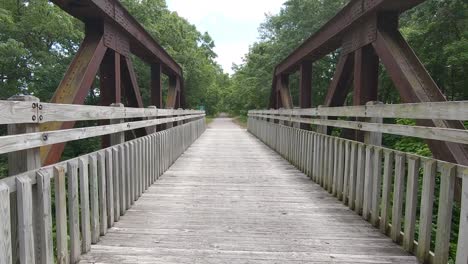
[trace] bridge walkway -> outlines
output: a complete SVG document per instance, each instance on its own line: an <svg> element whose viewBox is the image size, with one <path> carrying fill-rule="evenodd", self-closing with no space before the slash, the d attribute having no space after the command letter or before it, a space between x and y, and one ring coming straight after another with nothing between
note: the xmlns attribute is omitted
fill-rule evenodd
<svg viewBox="0 0 468 264"><path fill-rule="evenodd" d="M90 252L82 257L81 263L293 263L418 263L415 257L411 256L359 216L349 209L245 130L235 125L230 118L217 118L203 136L186 151L157 183L150 187L134 205L97 244L93 246Z"/></svg>

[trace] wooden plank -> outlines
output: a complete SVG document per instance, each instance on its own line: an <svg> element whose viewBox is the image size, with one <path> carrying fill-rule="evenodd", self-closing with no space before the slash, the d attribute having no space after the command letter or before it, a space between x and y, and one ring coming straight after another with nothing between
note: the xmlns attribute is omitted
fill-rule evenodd
<svg viewBox="0 0 468 264"><path fill-rule="evenodd" d="M174 122L176 121L202 117L204 115L197 115L193 116L187 117L186 116L170 118L159 119L140 121L110 125L90 127L69 129L63 130L49 131L45 134L42 132L31 133L1 137L0 146L0 154L10 153L11 152L29 149L60 143L112 134L133 130L141 128Z"/></svg>
<svg viewBox="0 0 468 264"><path fill-rule="evenodd" d="M76 161L68 162L67 177L68 188L67 192L68 196L68 216L70 243L70 262L75 263L79 261L81 253L80 230L80 219L79 196L78 173L78 165Z"/></svg>
<svg viewBox="0 0 468 264"><path fill-rule="evenodd" d="M281 119L309 124L324 126L328 126L351 129L359 131L375 132L420 138L425 139L437 140L463 144L468 144L468 130L442 128L434 127L412 126L388 124L370 123L354 121L334 120L313 119L282 117L274 117L279 120ZM261 117L270 117L261 115Z"/></svg>
<svg viewBox="0 0 468 264"><path fill-rule="evenodd" d="M78 160L79 170L80 196L80 204L81 228L82 252L85 253L89 251L91 247L91 233L90 214L89 193L90 195L89 186L89 166L87 158L81 158Z"/></svg>
<svg viewBox="0 0 468 264"><path fill-rule="evenodd" d="M8 186L0 182L0 223L3 223L0 227L0 263L11 264L12 262L12 250L11 239L10 206L10 194Z"/></svg>
<svg viewBox="0 0 468 264"><path fill-rule="evenodd" d="M114 223L114 191L113 180L114 176L113 169L114 168L113 163L113 153L112 149L106 149L105 151L106 165L106 198L107 206L106 204L107 210L107 227L109 228L113 227Z"/></svg>
<svg viewBox="0 0 468 264"><path fill-rule="evenodd" d="M456 261L456 264L461 264L468 263L468 251L466 250L468 247L468 169L464 169L463 173L463 177L461 203L460 222L459 226L458 241Z"/></svg>
<svg viewBox="0 0 468 264"><path fill-rule="evenodd" d="M126 196L126 206L127 210L131 207L132 201L132 192L131 177L132 173L131 166L132 166L131 161L131 148L129 143L126 143L124 147L125 149L125 166L126 170L125 177L125 182L126 192L125 190Z"/></svg>
<svg viewBox="0 0 468 264"><path fill-rule="evenodd" d="M450 102L428 102L420 103L398 104L387 104L377 105L355 106L331 107L322 107L306 109L271 110L249 111L249 114L256 115L277 115L300 116L332 116L355 117L378 118L397 118L420 119L462 120L466 120L468 113L468 101Z"/></svg>
<svg viewBox="0 0 468 264"><path fill-rule="evenodd" d="M387 150L384 153L384 165L383 174L382 193L382 197L380 229L383 234L387 234L387 227L388 227L391 209L391 193L393 180L394 160L394 152Z"/></svg>
<svg viewBox="0 0 468 264"><path fill-rule="evenodd" d="M346 140L345 142L344 151L344 169L343 176L344 174L343 185L343 204L348 204L349 196L349 185L351 160L351 145L350 141Z"/></svg>
<svg viewBox="0 0 468 264"><path fill-rule="evenodd" d="M112 171L113 177L112 176L113 192L113 202L114 210L113 208L114 216L114 221L117 222L120 220L120 176L122 172L120 169L120 155L118 147L113 147L112 150L112 163L113 167Z"/></svg>
<svg viewBox="0 0 468 264"><path fill-rule="evenodd" d="M365 153L365 164L364 173L363 206L363 211L362 215L365 220L370 220L370 215L372 207L373 186L376 175L373 173L374 161L373 157L374 155L374 148L371 146L366 146Z"/></svg>
<svg viewBox="0 0 468 264"><path fill-rule="evenodd" d="M58 121L62 122L71 121L102 120L115 119L144 118L151 118L171 116L175 114L180 116L194 114L203 114L205 111L193 110L160 109L148 108L118 108L107 106L75 105L69 104L42 103L43 108L42 108L41 113L44 117L42 123L54 121ZM26 119L27 115L31 110L26 108L31 108L31 104L11 104L16 108L9 108L22 116ZM20 123L25 123L30 122L31 118L30 115L28 120ZM0 109L2 109L2 104L6 101L0 101Z"/></svg>
<svg viewBox="0 0 468 264"><path fill-rule="evenodd" d="M403 242L403 247L406 251L411 252L413 251L414 240L415 232L416 218L417 204L419 181L419 158L409 157L408 160L408 174L406 190L405 209L404 233Z"/></svg>
<svg viewBox="0 0 468 264"><path fill-rule="evenodd" d="M54 248L52 234L52 211L51 194L50 177L49 173L44 171L40 171L36 174L37 182L37 190L39 209L39 219L37 219L39 227L40 240L41 258L41 263L45 264L54 263Z"/></svg>
<svg viewBox="0 0 468 264"><path fill-rule="evenodd" d="M374 148L373 166L372 170L373 174L373 182L371 200L371 223L376 227L378 227L380 222L379 212L380 210L382 190L382 149L378 148Z"/></svg>
<svg viewBox="0 0 468 264"><path fill-rule="evenodd" d="M131 205L133 205L135 200L136 200L136 172L135 174L136 168L136 155L135 144L133 141L129 143L131 154L130 159L131 157L131 168L131 173L129 174L130 180L130 189L131 201Z"/></svg>
<svg viewBox="0 0 468 264"><path fill-rule="evenodd" d="M327 185L327 189L329 193L332 193L333 189L333 179L334 159L334 138L332 137L330 137L328 141L328 150L329 148L328 156L328 160L327 179L328 180Z"/></svg>
<svg viewBox="0 0 468 264"><path fill-rule="evenodd" d="M357 162L356 183L356 199L355 206L354 210L359 214L362 214L364 195L364 191L365 169L365 164L366 160L365 147L363 144L358 144L358 150L357 148L358 153Z"/></svg>
<svg viewBox="0 0 468 264"><path fill-rule="evenodd" d="M107 152L101 152L103 151L97 153L98 178L98 182L99 188L98 187L99 205L99 222L100 228L99 226L100 235L103 236L107 233L108 224L107 207L107 196L108 198L107 189L107 173L106 158Z"/></svg>
<svg viewBox="0 0 468 264"><path fill-rule="evenodd" d="M124 215L127 209L126 204L127 204L126 199L126 171L125 160L126 162L125 155L126 157L125 149L123 145L121 145L116 148L118 148L119 156L119 171L120 169L119 178L119 195L120 215L122 216Z"/></svg>
<svg viewBox="0 0 468 264"><path fill-rule="evenodd" d="M422 262L430 262L430 250L432 227L434 196L435 181L436 177L437 169L437 162L434 160L429 160L424 163L424 170L422 187L421 204L420 213L419 230L419 234L417 254L418 259Z"/></svg>
<svg viewBox="0 0 468 264"><path fill-rule="evenodd" d="M434 259L434 263L447 263L449 256L450 237L451 229L452 215L454 192L455 181L456 177L456 166L451 164L447 164L443 166L441 178L437 223L436 238L435 248L434 253L435 254Z"/></svg>
<svg viewBox="0 0 468 264"><path fill-rule="evenodd" d="M21 177L16 177L17 193L18 222L19 253L19 258L21 263L35 263L35 249L34 245L33 224L33 217L32 215L33 211L32 204L33 206L32 197L32 186L30 181L28 178L19 176Z"/></svg>
<svg viewBox="0 0 468 264"><path fill-rule="evenodd" d="M64 168L60 166L56 166L54 169L54 176L55 198L55 215L56 237L56 251L57 256L56 260L58 264L67 264L69 259L68 248L67 219L66 187L65 172Z"/></svg>
<svg viewBox="0 0 468 264"><path fill-rule="evenodd" d="M32 107L32 102L16 101L6 101L0 100L0 124L15 124L30 123L38 120L38 111L37 107ZM33 120L33 116L35 116L35 120Z"/></svg>
<svg viewBox="0 0 468 264"><path fill-rule="evenodd" d="M96 244L99 240L100 234L99 208L99 196L98 163L96 155L90 155L89 158L89 168L90 198L90 214L91 242L92 244Z"/></svg>
<svg viewBox="0 0 468 264"><path fill-rule="evenodd" d="M351 151L350 155L351 159L350 162L350 166L349 193L349 198L348 205L351 210L355 209L356 199L356 190L357 170L358 157L357 152L357 143L355 142L351 142Z"/></svg>
<svg viewBox="0 0 468 264"><path fill-rule="evenodd" d="M406 164L405 162L406 158L404 154L398 153L395 156L395 179L393 195L392 221L391 237L394 242L400 242L400 234L401 230L402 214L404 187L404 183L406 168Z"/></svg>

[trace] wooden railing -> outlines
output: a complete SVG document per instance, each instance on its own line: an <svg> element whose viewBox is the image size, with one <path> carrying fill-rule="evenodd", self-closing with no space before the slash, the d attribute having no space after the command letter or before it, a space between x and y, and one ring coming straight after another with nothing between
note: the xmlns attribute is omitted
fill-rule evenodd
<svg viewBox="0 0 468 264"><path fill-rule="evenodd" d="M0 124L8 124L10 132L24 131L22 134L4 136L0 137L0 154L8 153L10 172L17 175L0 180L0 263L76 263L81 255L89 251L91 244L97 243L100 237L104 235L134 203L148 187L160 177L172 164L205 130L204 112L192 110L138 109L133 108L48 104L44 104L33 100L29 102L21 101L0 101ZM111 134L111 147L46 167L40 166L39 147L59 143ZM111 125L39 132L37 127L40 123L57 121L98 120L111 119ZM149 132L148 136L125 142L124 131L145 127ZM156 131L156 125L166 124L167 129L163 131ZM135 118L143 118L148 120L124 122Z"/></svg>
<svg viewBox="0 0 468 264"><path fill-rule="evenodd" d="M392 105L370 104L366 106L305 109L249 111L248 130L296 166L324 188L382 231L409 252L415 254L422 263L447 263L449 259L449 250L456 251L456 264L468 264L468 167L431 158L423 157L382 147L382 133L467 144L468 140L468 130L447 129L430 127L382 124L382 118L468 120L468 102L450 102L448 103L431 103ZM365 143L327 135L327 126L364 131ZM460 209L458 235L457 249L451 247L450 243L453 232L452 220L458 220L453 210L455 205ZM462 182L461 204L454 201L455 186L456 182ZM299 123L318 125L317 132L297 128ZM351 121L339 120L340 117L359 117L365 121ZM435 237L435 246L431 247L431 239ZM331 116L338 120L326 120ZM421 193L417 193L421 183ZM434 208L436 200L439 208Z"/></svg>

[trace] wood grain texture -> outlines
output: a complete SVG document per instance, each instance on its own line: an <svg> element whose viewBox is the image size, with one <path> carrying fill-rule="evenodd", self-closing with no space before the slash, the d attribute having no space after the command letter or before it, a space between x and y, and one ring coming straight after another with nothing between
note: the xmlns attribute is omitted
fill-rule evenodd
<svg viewBox="0 0 468 264"><path fill-rule="evenodd" d="M51 192L50 175L46 172L41 172L41 171L37 173L37 189L38 203L39 207L38 209L39 217L35 220L38 221L39 231L38 233L40 234L39 240L41 251L41 263L45 264L54 263L54 252L52 228L52 211Z"/></svg>
<svg viewBox="0 0 468 264"><path fill-rule="evenodd" d="M406 159L405 155L399 154L395 154L395 176L393 196L392 219L391 239L395 242L400 242L400 234L401 230L402 216L404 193L405 184L404 183L405 179L406 165Z"/></svg>
<svg viewBox="0 0 468 264"><path fill-rule="evenodd" d="M78 169L77 162L69 162L67 172L67 182L68 187L67 191L68 197L68 216L70 243L70 263L76 263L80 258L81 252L80 229L80 217L79 194Z"/></svg>
<svg viewBox="0 0 468 264"><path fill-rule="evenodd" d="M434 198L434 194L435 182L437 170L437 161L427 161L424 165L423 179L421 199L420 219L419 226L419 234L417 254L418 259L422 262L429 262L430 252L431 237L432 227L432 221Z"/></svg>
<svg viewBox="0 0 468 264"><path fill-rule="evenodd" d="M409 157L408 162L408 173L406 189L404 224L404 228L403 247L406 251L411 252L413 251L415 232L416 220L417 204L419 181L419 169L420 167L418 158Z"/></svg>
<svg viewBox="0 0 468 264"><path fill-rule="evenodd" d="M34 244L33 223L33 212L32 191L32 187L31 183L29 179L24 177L16 177L17 193L18 222L19 253L20 263L29 263L33 264L37 262L35 262L35 248Z"/></svg>
<svg viewBox="0 0 468 264"><path fill-rule="evenodd" d="M209 130L184 153L156 183L150 187L98 244L92 246L92 250L82 257L81 263L279 263L417 263L415 257L408 254L381 233L296 169L275 152L227 119L215 119Z"/></svg>
<svg viewBox="0 0 468 264"><path fill-rule="evenodd" d="M98 170L98 166L96 154L89 157L89 173L90 205L90 219L91 239L91 243L96 244L99 240L100 235L99 208L99 189Z"/></svg>
<svg viewBox="0 0 468 264"><path fill-rule="evenodd" d="M442 171L439 199L438 215L437 220L436 240L434 254L434 259L435 263L447 263L448 261L449 254L450 236L452 220L453 201L454 197L454 190L456 174L456 167L452 165L445 165Z"/></svg>
<svg viewBox="0 0 468 264"><path fill-rule="evenodd" d="M66 192L66 188L65 171L63 167L56 166L58 167L54 167L54 176L55 198L56 214L55 212L56 238L56 247L57 257L56 259L58 264L67 264L69 259L68 248L67 221L67 211Z"/></svg>
<svg viewBox="0 0 468 264"><path fill-rule="evenodd" d="M10 206L10 195L9 188L4 184L0 182L0 223L2 223L0 226L0 263L11 264L12 262L12 250L11 239Z"/></svg>
<svg viewBox="0 0 468 264"><path fill-rule="evenodd" d="M458 247L456 260L456 264L461 264L468 263L468 250L466 250L468 247L468 169L463 171L464 178L463 179L462 197L460 219L460 230L458 242Z"/></svg>
<svg viewBox="0 0 468 264"><path fill-rule="evenodd" d="M90 221L91 213L90 215L89 182L89 166L88 159L84 158L80 158L78 163L79 165L79 173L80 195L80 204L81 228L82 252L86 252L90 250L91 242L92 238L91 237L91 225Z"/></svg>

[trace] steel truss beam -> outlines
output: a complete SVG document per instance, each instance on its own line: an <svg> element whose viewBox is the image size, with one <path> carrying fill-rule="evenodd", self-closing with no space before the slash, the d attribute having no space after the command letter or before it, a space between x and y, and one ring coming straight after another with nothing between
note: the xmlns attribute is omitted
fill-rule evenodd
<svg viewBox="0 0 468 264"><path fill-rule="evenodd" d="M56 4L70 14L83 21L86 27L86 33L85 38L79 50L57 90L51 102L69 104L83 104L99 71L100 79L100 104L107 106L113 103L125 102L125 106L143 107L143 103L135 72L130 57L132 53L152 65L159 65L158 76L152 68L152 81L151 88L155 90L151 94L159 94L157 107L162 108L162 97L161 74L167 74L171 80L176 80L176 85L169 88L169 95L167 106L171 108L179 108L184 101L182 69L168 54L123 7L117 0L52 0ZM58 144L40 149L42 162L46 165L58 162L64 149L65 144ZM42 131L74 128L74 121L66 123L50 123L41 127ZM136 131L136 136L146 136L146 131L142 129ZM103 137L103 146L109 146L109 137ZM157 100L152 98L152 102Z"/></svg>

